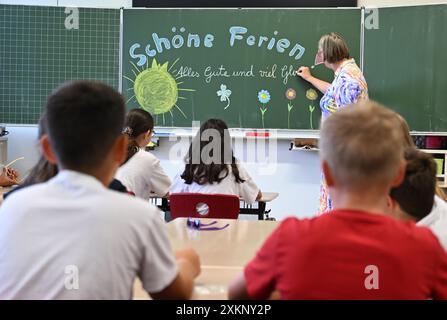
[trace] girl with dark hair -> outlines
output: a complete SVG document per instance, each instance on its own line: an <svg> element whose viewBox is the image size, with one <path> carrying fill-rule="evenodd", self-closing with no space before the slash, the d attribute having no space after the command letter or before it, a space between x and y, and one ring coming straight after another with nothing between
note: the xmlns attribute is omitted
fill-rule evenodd
<svg viewBox="0 0 447 320"><path fill-rule="evenodd" d="M127 113L124 131L128 136L129 141L128 146L128 151L125 163L118 169L116 176L126 187L138 197L149 200L151 191L161 197L168 196L171 181L162 168L159 160L152 154L143 149L151 140L153 134L154 122L151 114L141 109L133 109Z"/></svg>
<svg viewBox="0 0 447 320"><path fill-rule="evenodd" d="M219 119L209 119L201 126L199 131L191 143L188 153L185 158L185 167L182 173L176 176L170 190L171 193L184 193L188 192L197 193L224 194L230 194L240 196L246 203L252 203L261 197L261 192L250 176L241 165L237 162L232 150L231 141L226 123Z"/></svg>

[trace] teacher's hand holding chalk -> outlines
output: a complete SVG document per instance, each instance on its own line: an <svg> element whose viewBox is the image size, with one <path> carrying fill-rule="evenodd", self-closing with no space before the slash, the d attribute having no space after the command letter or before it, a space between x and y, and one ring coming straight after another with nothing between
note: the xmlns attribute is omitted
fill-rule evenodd
<svg viewBox="0 0 447 320"><path fill-rule="evenodd" d="M311 72L310 71L309 67L303 66L297 70L297 75L304 79L304 80L308 81L312 76Z"/></svg>
<svg viewBox="0 0 447 320"><path fill-rule="evenodd" d="M297 71L296 73L297 75L311 84L323 93L325 93L331 84L327 82L314 77L311 73L310 68L306 66L301 66Z"/></svg>

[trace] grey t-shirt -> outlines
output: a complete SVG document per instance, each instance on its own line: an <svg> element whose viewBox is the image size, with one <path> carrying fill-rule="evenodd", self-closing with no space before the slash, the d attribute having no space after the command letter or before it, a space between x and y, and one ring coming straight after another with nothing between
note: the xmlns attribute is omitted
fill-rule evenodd
<svg viewBox="0 0 447 320"><path fill-rule="evenodd" d="M76 172L65 170L46 183L26 188L11 195L0 207L0 299L131 299L133 284L137 276L141 279L144 289L149 292L160 292L173 282L178 272L164 223L160 218L159 211L152 205L142 200L107 189L94 177Z"/></svg>

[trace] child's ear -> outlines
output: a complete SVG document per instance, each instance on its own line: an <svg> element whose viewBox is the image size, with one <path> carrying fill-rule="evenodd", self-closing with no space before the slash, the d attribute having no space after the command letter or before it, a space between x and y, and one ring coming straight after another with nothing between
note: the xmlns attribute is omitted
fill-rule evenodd
<svg viewBox="0 0 447 320"><path fill-rule="evenodd" d="M403 158L400 163L398 172L395 177L392 181L392 185L391 186L392 188L397 187L401 185L405 177L406 171L406 162Z"/></svg>
<svg viewBox="0 0 447 320"><path fill-rule="evenodd" d="M330 187L334 186L334 181L333 176L329 167L328 163L324 160L322 160L321 165L322 169L325 179L327 186Z"/></svg>
<svg viewBox="0 0 447 320"><path fill-rule="evenodd" d="M388 214L389 214L393 216L397 216L398 203L389 195L387 197L387 208Z"/></svg>
<svg viewBox="0 0 447 320"><path fill-rule="evenodd" d="M128 141L128 136L125 134L121 134L118 138L115 143L113 149L113 158L120 166L125 160L127 155Z"/></svg>
<svg viewBox="0 0 447 320"><path fill-rule="evenodd" d="M394 208L395 204L395 200L389 195L387 197L387 207L392 210Z"/></svg>
<svg viewBox="0 0 447 320"><path fill-rule="evenodd" d="M42 151L43 154L46 160L50 163L54 165L57 165L57 159L54 153L50 143L48 135L44 134L40 139L39 141Z"/></svg>
<svg viewBox="0 0 447 320"><path fill-rule="evenodd" d="M404 212L398 202L390 196L388 194L387 205L388 214L399 220L411 220L408 215Z"/></svg>

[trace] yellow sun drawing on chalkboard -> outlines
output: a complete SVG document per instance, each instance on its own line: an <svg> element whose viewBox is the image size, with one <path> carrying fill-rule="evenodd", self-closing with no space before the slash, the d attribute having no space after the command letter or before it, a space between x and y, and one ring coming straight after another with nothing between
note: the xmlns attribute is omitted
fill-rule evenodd
<svg viewBox="0 0 447 320"><path fill-rule="evenodd" d="M163 118L163 124L165 124L165 113L170 113L172 122L174 118L173 108L180 112L182 116L186 119L187 117L177 103L179 99L187 99L179 95L179 91L195 91L194 89L180 88L178 86L184 82L177 82L178 78L174 78L170 72L173 66L177 63L179 59L175 60L168 70L169 61L159 65L154 58L149 68L149 61L147 61L146 67L141 70L132 62L130 62L133 68L131 70L135 77L135 80L125 76L123 77L133 83L133 87L129 88L128 91L133 89L134 93L126 102L135 101L141 106L141 108L156 116L161 114Z"/></svg>

